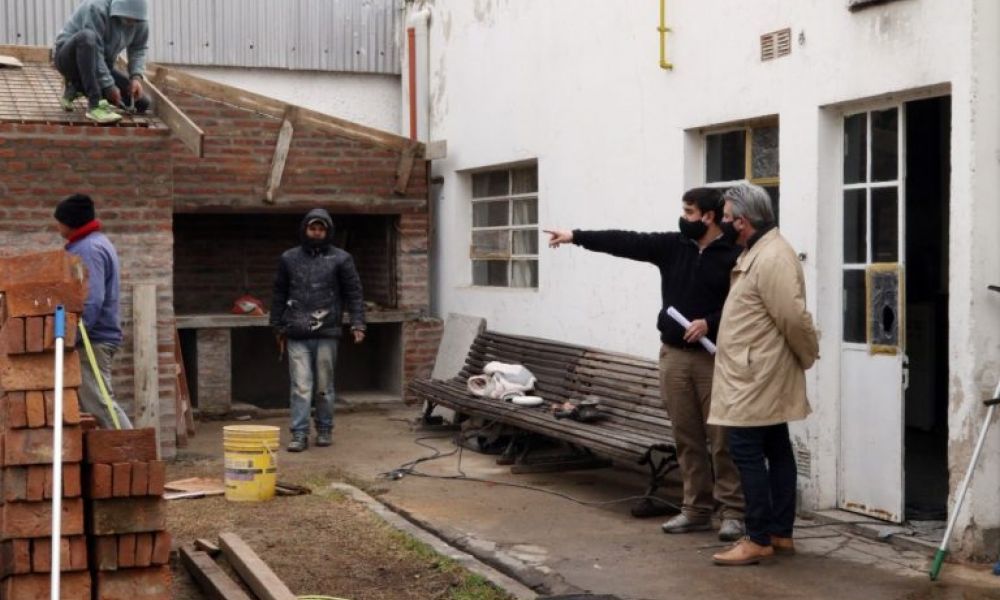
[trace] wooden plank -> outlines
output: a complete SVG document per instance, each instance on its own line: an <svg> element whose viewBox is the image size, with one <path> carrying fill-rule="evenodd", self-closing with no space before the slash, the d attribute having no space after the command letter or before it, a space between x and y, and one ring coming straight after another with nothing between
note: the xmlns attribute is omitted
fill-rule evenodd
<svg viewBox="0 0 1000 600"><path fill-rule="evenodd" d="M180 550L181 561L203 592L208 596L209 600L252 600L250 596L218 566L208 554L183 546Z"/></svg>
<svg viewBox="0 0 1000 600"><path fill-rule="evenodd" d="M145 89L153 99L154 109L157 115L195 156L199 158L204 158L204 131L178 107L151 81L147 80L144 85Z"/></svg>
<svg viewBox="0 0 1000 600"><path fill-rule="evenodd" d="M195 430L186 370L180 339L179 331L175 326L174 333L175 346L174 355L177 371L176 383L177 413L177 419L176 426L178 447L187 446L188 438L195 435Z"/></svg>
<svg viewBox="0 0 1000 600"><path fill-rule="evenodd" d="M156 448L160 447L159 377L157 335L156 285L152 283L138 283L133 286L133 347L134 393L135 403L137 408L135 422L136 428L154 428Z"/></svg>
<svg viewBox="0 0 1000 600"><path fill-rule="evenodd" d="M50 63L52 59L52 51L50 47L38 46L4 45L0 45L0 54L13 57L25 63Z"/></svg>
<svg viewBox="0 0 1000 600"><path fill-rule="evenodd" d="M200 538L195 540L194 544L196 549L204 552L214 557L220 553L221 551L218 545L205 538Z"/></svg>
<svg viewBox="0 0 1000 600"><path fill-rule="evenodd" d="M296 596L291 591L277 576L265 562L237 535L233 533L222 533L219 537L221 549L230 564L248 586L260 600L296 600Z"/></svg>
<svg viewBox="0 0 1000 600"><path fill-rule="evenodd" d="M281 182L293 137L297 111L296 107L289 105L285 110L272 160L272 166L264 198L265 202L269 204L274 204Z"/></svg>
<svg viewBox="0 0 1000 600"><path fill-rule="evenodd" d="M393 192L400 195L405 195L407 190L414 166L415 159L413 149L402 153L400 157L399 164L397 168L397 177Z"/></svg>

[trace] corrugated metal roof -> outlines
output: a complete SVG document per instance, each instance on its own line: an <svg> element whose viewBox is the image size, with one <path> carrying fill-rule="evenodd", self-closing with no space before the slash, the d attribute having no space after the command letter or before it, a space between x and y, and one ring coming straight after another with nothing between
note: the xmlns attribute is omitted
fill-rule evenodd
<svg viewBox="0 0 1000 600"><path fill-rule="evenodd" d="M150 58L159 62L189 65L226 66L400 74L400 56L401 0L151 0ZM79 0L0 0L0 44L50 45Z"/></svg>

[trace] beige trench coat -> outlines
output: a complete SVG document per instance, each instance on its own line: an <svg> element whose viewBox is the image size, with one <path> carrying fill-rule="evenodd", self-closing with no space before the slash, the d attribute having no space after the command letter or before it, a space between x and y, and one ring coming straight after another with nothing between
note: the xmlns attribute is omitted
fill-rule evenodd
<svg viewBox="0 0 1000 600"><path fill-rule="evenodd" d="M771 425L804 419L810 412L804 373L818 357L818 339L811 315L806 309L803 271L796 254L776 228L763 236L739 257L731 275L731 288L724 307L718 336L709 424L746 427Z"/></svg>

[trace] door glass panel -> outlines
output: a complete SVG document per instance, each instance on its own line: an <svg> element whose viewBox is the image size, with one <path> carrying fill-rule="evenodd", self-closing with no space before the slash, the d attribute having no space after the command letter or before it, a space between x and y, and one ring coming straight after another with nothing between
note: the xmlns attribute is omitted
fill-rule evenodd
<svg viewBox="0 0 1000 600"><path fill-rule="evenodd" d="M472 261L473 269L473 285L482 286L507 286L508 278L508 265L507 261L486 260L476 260Z"/></svg>
<svg viewBox="0 0 1000 600"><path fill-rule="evenodd" d="M846 190L844 194L844 239L843 262L850 264L867 262L866 247L867 228L866 207L866 190L862 189Z"/></svg>
<svg viewBox="0 0 1000 600"><path fill-rule="evenodd" d="M751 178L770 178L779 176L778 126L760 127L752 129L751 144L752 148L751 153L752 160L751 169Z"/></svg>
<svg viewBox="0 0 1000 600"><path fill-rule="evenodd" d="M861 113L844 118L844 184L866 182L867 144L866 113Z"/></svg>
<svg viewBox="0 0 1000 600"><path fill-rule="evenodd" d="M706 178L708 182L743 180L745 176L746 134L745 129L726 133L706 135L707 153Z"/></svg>
<svg viewBox="0 0 1000 600"><path fill-rule="evenodd" d="M866 313L865 272L861 270L845 270L843 280L844 289L843 342L866 343L866 325L865 321Z"/></svg>
<svg viewBox="0 0 1000 600"><path fill-rule="evenodd" d="M898 146L899 136L898 109L894 108L886 110L871 112L872 126L872 141L871 145L872 159L872 174L871 181L891 181L898 178Z"/></svg>
<svg viewBox="0 0 1000 600"><path fill-rule="evenodd" d="M510 204L507 200L491 202L478 202L473 204L473 227L486 227L505 226L510 224L508 213Z"/></svg>
<svg viewBox="0 0 1000 600"><path fill-rule="evenodd" d="M872 261L894 263L899 261L899 229L898 206L898 188L893 187L889 188L875 188L871 190L872 210Z"/></svg>

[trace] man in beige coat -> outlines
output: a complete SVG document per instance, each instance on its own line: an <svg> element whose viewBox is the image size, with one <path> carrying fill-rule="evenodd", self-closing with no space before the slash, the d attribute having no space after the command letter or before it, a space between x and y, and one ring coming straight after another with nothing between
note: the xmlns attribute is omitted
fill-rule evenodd
<svg viewBox="0 0 1000 600"><path fill-rule="evenodd" d="M804 373L818 357L818 341L811 314L806 310L803 272L795 252L777 230L769 196L762 187L742 183L726 192L722 229L745 249L732 271L730 291L723 310L718 339L709 423L727 427L731 457L739 470L746 504L745 515L746 537L729 549L713 556L716 565L751 565L778 552L793 552L792 531L795 517L796 465L786 423L803 419L810 413Z"/></svg>

